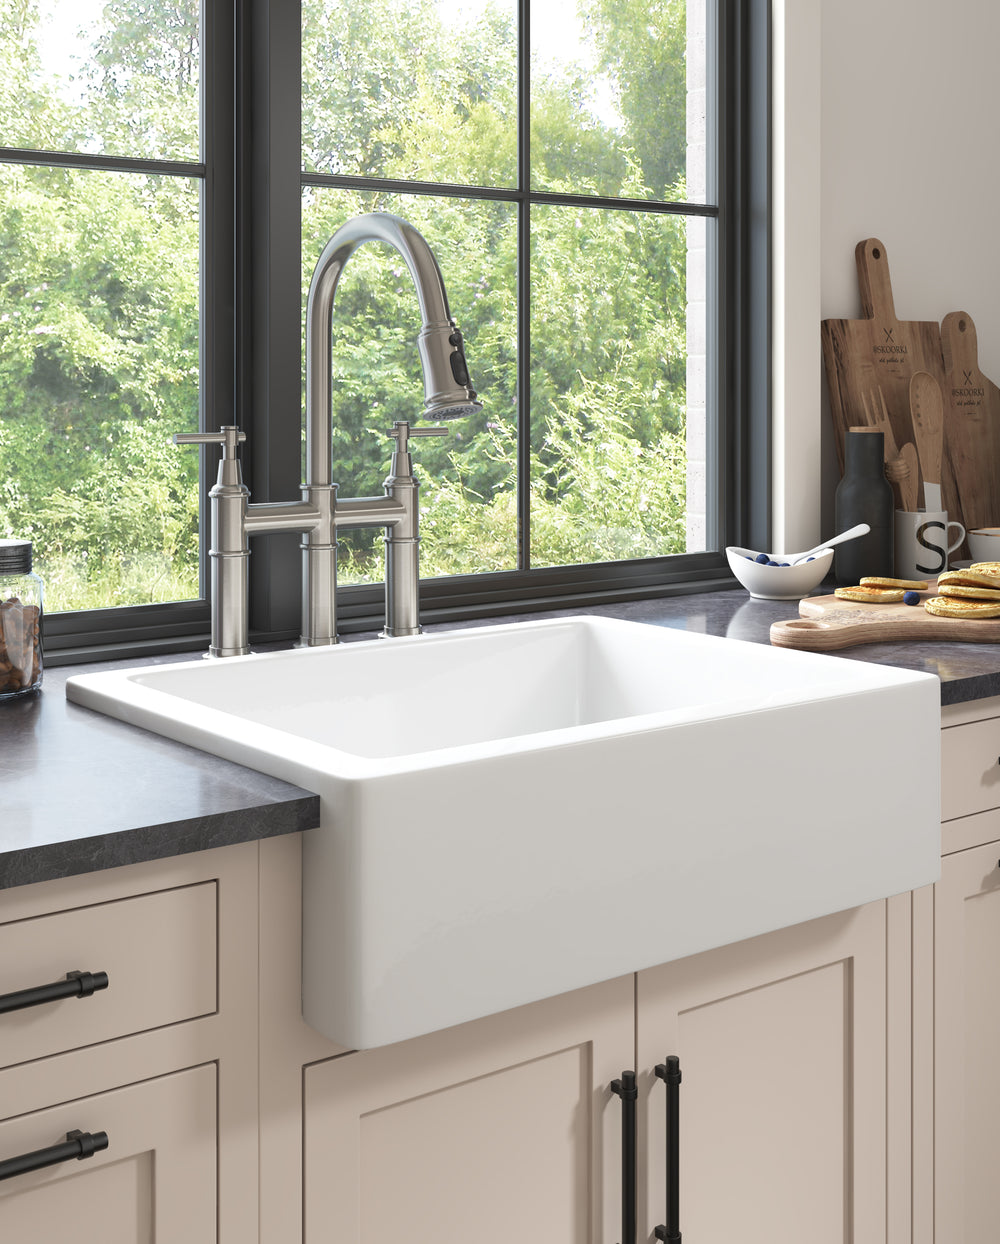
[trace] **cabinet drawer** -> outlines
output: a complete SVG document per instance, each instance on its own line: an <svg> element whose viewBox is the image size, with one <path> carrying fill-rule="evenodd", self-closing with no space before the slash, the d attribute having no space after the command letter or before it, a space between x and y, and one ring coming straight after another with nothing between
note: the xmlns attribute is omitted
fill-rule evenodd
<svg viewBox="0 0 1000 1244"><path fill-rule="evenodd" d="M187 1244L216 1244L216 1075L214 1065L206 1065L65 1103L0 1122L0 1163L30 1164L31 1156L65 1143L67 1134L76 1131L107 1140L107 1147L87 1157L12 1174L0 1181L0 1215L4 1239L12 1242L73 1240L77 1244L134 1244L138 1241L183 1241Z"/></svg>
<svg viewBox="0 0 1000 1244"><path fill-rule="evenodd" d="M12 1065L209 1014L217 1010L217 883L210 881L0 924L0 996L59 981L72 971L107 974L109 987L84 997L70 997L0 1014L0 1067Z"/></svg>
<svg viewBox="0 0 1000 1244"><path fill-rule="evenodd" d="M1000 717L942 729L942 821L983 811L1000 806Z"/></svg>

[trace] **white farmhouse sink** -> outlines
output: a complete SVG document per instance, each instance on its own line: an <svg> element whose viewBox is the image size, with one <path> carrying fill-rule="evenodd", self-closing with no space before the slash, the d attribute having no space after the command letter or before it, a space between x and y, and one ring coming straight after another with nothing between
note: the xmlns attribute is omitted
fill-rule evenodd
<svg viewBox="0 0 1000 1244"><path fill-rule="evenodd" d="M337 1042L356 1048L379 1046L923 885L939 876L939 682L933 676L623 621L575 616L290 652L77 676L67 682L68 698L315 791L321 797L321 823L304 840L303 1011L308 1023Z"/></svg>

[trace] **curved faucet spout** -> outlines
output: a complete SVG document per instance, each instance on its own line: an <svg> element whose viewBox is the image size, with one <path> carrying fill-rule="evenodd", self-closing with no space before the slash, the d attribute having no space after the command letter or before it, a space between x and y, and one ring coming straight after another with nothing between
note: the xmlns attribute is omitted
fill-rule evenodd
<svg viewBox="0 0 1000 1244"><path fill-rule="evenodd" d="M318 261L311 282L307 307L306 380L307 484L322 487L332 484L331 345L332 314L335 292L345 264L356 249L366 241L380 240L394 247L403 258L415 284L423 325L418 342L423 372L426 415L431 418L447 418L472 413L482 408L469 382L461 334L451 318L444 283L435 257L419 232L403 220L389 213L371 213L348 220L328 242Z"/></svg>

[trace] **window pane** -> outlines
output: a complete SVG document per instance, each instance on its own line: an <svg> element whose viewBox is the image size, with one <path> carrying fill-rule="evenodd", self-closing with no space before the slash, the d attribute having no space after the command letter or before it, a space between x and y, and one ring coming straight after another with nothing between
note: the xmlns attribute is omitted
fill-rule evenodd
<svg viewBox="0 0 1000 1244"><path fill-rule="evenodd" d="M0 534L32 539L50 610L84 609L198 597L198 456L168 443L173 431L198 429L198 227L200 184L195 181L99 171L75 171L0 164L0 501Z"/></svg>
<svg viewBox="0 0 1000 1244"><path fill-rule="evenodd" d="M687 217L559 206L538 206L532 210L531 405L532 446L531 565L548 566L650 557L695 550L704 539L704 243L696 233L689 242ZM697 496L688 498L688 443L692 446L692 476ZM688 506L703 516L689 533Z"/></svg>
<svg viewBox="0 0 1000 1244"><path fill-rule="evenodd" d="M704 22L705 0L544 0L531 6L531 124L532 190L675 200L688 200L690 191L686 184L689 151L700 125L700 142L704 143L705 55Z"/></svg>
<svg viewBox="0 0 1000 1244"><path fill-rule="evenodd" d="M484 403L483 413L448 422L449 436L412 442L415 470L421 482L421 573L423 577L512 569L516 564L516 210L511 204L409 195L387 195L306 187L303 203L303 309L315 262L329 238L349 218L371 210L393 211L418 229L433 250L445 280L451 313L464 335L472 383ZM413 282L399 254L382 243L366 243L352 256L339 283L333 318L333 460L341 497L381 495L393 445L386 436L395 420L423 421L423 386L417 346L420 318ZM381 530L342 534L341 581L380 581L383 575Z"/></svg>
<svg viewBox="0 0 1000 1244"><path fill-rule="evenodd" d="M0 145L156 159L198 161L200 45L199 0L37 0L37 4L17 3L0 24Z"/></svg>
<svg viewBox="0 0 1000 1244"><path fill-rule="evenodd" d="M513 185L516 175L517 37L515 0L390 0L375 6L368 0L303 0L302 101L303 168L312 172L490 186Z"/></svg>

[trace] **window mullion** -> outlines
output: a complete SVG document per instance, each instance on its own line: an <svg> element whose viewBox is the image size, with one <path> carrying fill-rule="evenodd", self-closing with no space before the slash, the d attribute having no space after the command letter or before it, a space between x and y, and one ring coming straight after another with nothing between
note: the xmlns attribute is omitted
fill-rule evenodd
<svg viewBox="0 0 1000 1244"><path fill-rule="evenodd" d="M301 191L300 186L301 6L299 0L243 0L239 14L246 26L241 43L244 58L239 151L249 167L242 172L240 302L252 308L241 339L242 406L236 420L248 433L243 455L246 481L256 502L297 500L301 483ZM297 534L285 533L253 537L250 615L252 632L267 634L298 633L300 621L301 573Z"/></svg>
<svg viewBox="0 0 1000 1244"><path fill-rule="evenodd" d="M530 18L531 0L518 0L518 117L517 156L518 213L517 230L517 419L518 423L517 476L517 566L520 571L531 567L531 388L530 370L531 350L531 254L530 139L531 95L530 70Z"/></svg>

